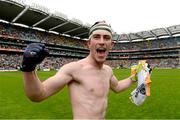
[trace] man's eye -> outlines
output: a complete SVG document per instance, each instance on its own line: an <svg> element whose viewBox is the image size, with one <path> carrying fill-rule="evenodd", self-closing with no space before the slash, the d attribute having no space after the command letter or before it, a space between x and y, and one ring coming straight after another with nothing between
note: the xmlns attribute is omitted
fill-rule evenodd
<svg viewBox="0 0 180 120"><path fill-rule="evenodd" d="M94 36L92 37L97 39L98 38L100 38L100 36L96 35Z"/></svg>
<svg viewBox="0 0 180 120"><path fill-rule="evenodd" d="M109 36L104 36L104 39L109 40L112 38Z"/></svg>

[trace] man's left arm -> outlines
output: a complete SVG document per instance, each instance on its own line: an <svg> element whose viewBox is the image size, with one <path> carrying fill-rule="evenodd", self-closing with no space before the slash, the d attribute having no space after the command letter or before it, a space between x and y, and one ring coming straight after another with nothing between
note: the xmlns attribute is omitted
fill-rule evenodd
<svg viewBox="0 0 180 120"><path fill-rule="evenodd" d="M110 80L110 86L113 91L117 93L121 92L121 91L125 90L131 86L132 84L133 83L134 83L133 79L134 75L129 76L129 77L122 80L118 80L115 76L116 75L112 75L111 79Z"/></svg>

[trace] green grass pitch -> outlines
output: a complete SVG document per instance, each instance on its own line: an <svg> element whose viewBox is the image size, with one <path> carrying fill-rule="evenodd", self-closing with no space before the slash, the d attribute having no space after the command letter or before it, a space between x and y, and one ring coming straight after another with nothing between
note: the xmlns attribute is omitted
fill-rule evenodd
<svg viewBox="0 0 180 120"><path fill-rule="evenodd" d="M131 103L129 99L130 93L136 86L135 84L129 89L118 94L114 93L111 90L109 94L108 107L106 117L108 119L180 119L180 69L155 69L152 74L151 79L152 79L151 96L147 98L143 105L138 107ZM66 87L60 92L46 100L40 103L34 103L28 100L25 94L23 86L22 72L0 72L0 119L35 119L33 118L40 119L72 119L72 115L68 91ZM123 69L119 70L115 69L114 74L118 77L116 78L122 79L128 77L129 73L130 73L128 69ZM52 75L55 74L55 70L50 72L38 72L39 77L43 80Z"/></svg>

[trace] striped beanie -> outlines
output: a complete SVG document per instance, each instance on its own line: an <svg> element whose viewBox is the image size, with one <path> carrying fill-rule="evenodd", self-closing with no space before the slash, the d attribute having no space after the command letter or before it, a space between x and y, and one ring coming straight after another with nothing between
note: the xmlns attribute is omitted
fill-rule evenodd
<svg viewBox="0 0 180 120"><path fill-rule="evenodd" d="M111 33L112 36L113 32L111 26L109 25L104 21L99 21L101 22L97 22L93 25L91 27L89 31L89 36L95 31L101 29L102 30L106 30Z"/></svg>

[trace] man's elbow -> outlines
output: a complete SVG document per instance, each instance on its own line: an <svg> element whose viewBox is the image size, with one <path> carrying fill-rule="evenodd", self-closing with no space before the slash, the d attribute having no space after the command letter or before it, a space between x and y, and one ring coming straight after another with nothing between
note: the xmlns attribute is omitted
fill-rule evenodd
<svg viewBox="0 0 180 120"><path fill-rule="evenodd" d="M118 93L123 91L123 89L121 87L117 86L115 87L112 88L112 89L114 93Z"/></svg>
<svg viewBox="0 0 180 120"><path fill-rule="evenodd" d="M111 90L115 93L119 93L120 91L116 88L114 88Z"/></svg>
<svg viewBox="0 0 180 120"><path fill-rule="evenodd" d="M35 102L40 102L44 100L44 99L43 95L32 94L30 95L31 94L26 94L26 95L29 99L30 101Z"/></svg>
<svg viewBox="0 0 180 120"><path fill-rule="evenodd" d="M43 99L39 97L28 96L29 100L33 102L40 102L44 100L45 99Z"/></svg>

